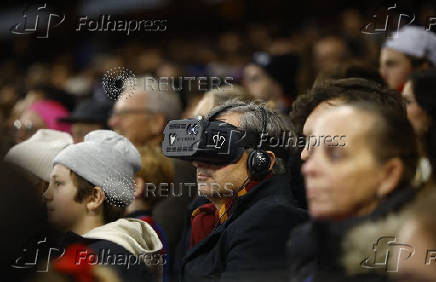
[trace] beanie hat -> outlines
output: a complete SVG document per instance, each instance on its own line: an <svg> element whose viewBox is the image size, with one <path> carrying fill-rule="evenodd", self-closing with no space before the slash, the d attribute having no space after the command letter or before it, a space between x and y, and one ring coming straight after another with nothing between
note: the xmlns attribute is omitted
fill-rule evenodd
<svg viewBox="0 0 436 282"><path fill-rule="evenodd" d="M393 49L409 55L427 59L434 65L436 66L436 36L433 32L424 30L424 28L415 26L405 26L394 34L393 38L387 40L383 47Z"/></svg>
<svg viewBox="0 0 436 282"><path fill-rule="evenodd" d="M71 125L59 122L58 119L67 117L69 114L68 110L60 103L56 101L48 100L41 100L43 101L38 101L34 103L30 106L30 110L35 112L42 118L48 129L52 129L66 132L71 133Z"/></svg>
<svg viewBox="0 0 436 282"><path fill-rule="evenodd" d="M50 175L55 156L65 148L73 143L72 137L68 133L47 129L41 129L28 139L12 147L4 158L7 162L15 164L23 168L43 180L49 182Z"/></svg>
<svg viewBox="0 0 436 282"><path fill-rule="evenodd" d="M299 64L298 56L291 54L275 55L271 55L265 52L256 52L253 57L252 63L260 67L274 80L282 86L284 93L294 99L296 95L296 76Z"/></svg>
<svg viewBox="0 0 436 282"><path fill-rule="evenodd" d="M80 176L94 185L102 188L105 194L105 199L112 205L123 207L128 205L134 200L134 174L141 169L141 157L134 145L126 138L110 130L95 130L85 136L84 141L70 146L57 155L53 164L62 164Z"/></svg>

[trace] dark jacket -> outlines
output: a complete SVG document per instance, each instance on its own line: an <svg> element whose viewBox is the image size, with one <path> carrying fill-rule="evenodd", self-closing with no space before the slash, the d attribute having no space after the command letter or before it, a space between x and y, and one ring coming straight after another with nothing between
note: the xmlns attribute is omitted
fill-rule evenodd
<svg viewBox="0 0 436 282"><path fill-rule="evenodd" d="M290 268L288 281L297 282L336 281L383 281L387 278L383 275L375 275L371 273L354 277L347 277L340 260L343 253L342 248L342 244L346 235L354 228L369 221L373 221L385 218L388 214L397 212L414 198L416 191L409 187L399 187L390 195L380 202L377 208L369 215L352 218L338 222L326 221L312 221L300 226L293 231L287 246L287 250ZM368 253L372 250L368 246ZM366 259L362 256L362 260Z"/></svg>
<svg viewBox="0 0 436 282"><path fill-rule="evenodd" d="M210 235L187 251L181 262L181 281L193 282L198 281L275 281L284 274L285 262L285 245L291 229L307 220L307 215L305 211L296 207L287 176L273 176L257 185L245 195L236 199L229 218L222 224L215 228Z"/></svg>

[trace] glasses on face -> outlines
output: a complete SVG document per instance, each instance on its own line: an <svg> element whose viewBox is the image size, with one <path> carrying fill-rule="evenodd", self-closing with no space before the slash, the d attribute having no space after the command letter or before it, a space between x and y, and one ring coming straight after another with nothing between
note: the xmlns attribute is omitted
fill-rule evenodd
<svg viewBox="0 0 436 282"><path fill-rule="evenodd" d="M31 121L27 120L15 120L12 126L11 125L12 133L15 137L16 142L21 142L29 138L37 132L37 130L44 128L44 127L38 124L32 123Z"/></svg>
<svg viewBox="0 0 436 282"><path fill-rule="evenodd" d="M29 121L21 121L17 119L17 120L14 121L13 126L15 130L33 131L34 129L33 123Z"/></svg>

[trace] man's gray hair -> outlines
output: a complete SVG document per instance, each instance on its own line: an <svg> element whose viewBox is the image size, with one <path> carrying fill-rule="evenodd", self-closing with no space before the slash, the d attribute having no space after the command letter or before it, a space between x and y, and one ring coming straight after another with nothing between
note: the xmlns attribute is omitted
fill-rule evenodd
<svg viewBox="0 0 436 282"><path fill-rule="evenodd" d="M167 120L172 120L180 118L182 111L182 105L181 100L179 96L172 88L171 83L159 84L157 79L151 76L144 76L136 78L135 89L132 94L135 95L141 93L146 94L146 109L152 112L159 113L163 114ZM130 93L124 93L128 95Z"/></svg>
<svg viewBox="0 0 436 282"><path fill-rule="evenodd" d="M214 108L206 117L207 119L218 114L218 116L229 113L241 113L240 128L242 130L258 132L260 137L262 133L264 118L266 118L266 132L263 133L270 137L272 136L280 138L284 131L295 139L295 135L287 118L278 113L271 110L264 105L257 102L253 102L247 103L236 100L232 100ZM265 150L272 150L276 155L276 160L273 166L272 171L274 175L279 174L287 173L287 160L279 157L277 155L274 148ZM288 157L295 152L293 146L282 146L280 150L288 155Z"/></svg>

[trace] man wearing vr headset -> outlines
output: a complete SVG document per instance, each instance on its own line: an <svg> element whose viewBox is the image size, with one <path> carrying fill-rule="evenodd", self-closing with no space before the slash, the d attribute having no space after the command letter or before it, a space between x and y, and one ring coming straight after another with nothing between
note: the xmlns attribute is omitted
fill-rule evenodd
<svg viewBox="0 0 436 282"><path fill-rule="evenodd" d="M279 137L284 132L291 133L290 128L283 118L276 113L254 103L249 104L234 102L217 107L204 118L171 121L166 127L162 147L163 153L168 157L190 160L197 169L198 194L206 197L208 201L191 212L186 232L180 246L187 248L179 262L181 281L267 281L277 281L283 273L285 261L285 244L291 229L306 220L306 212L296 207L287 175L285 165L292 148L284 146L269 146L262 136Z"/></svg>

